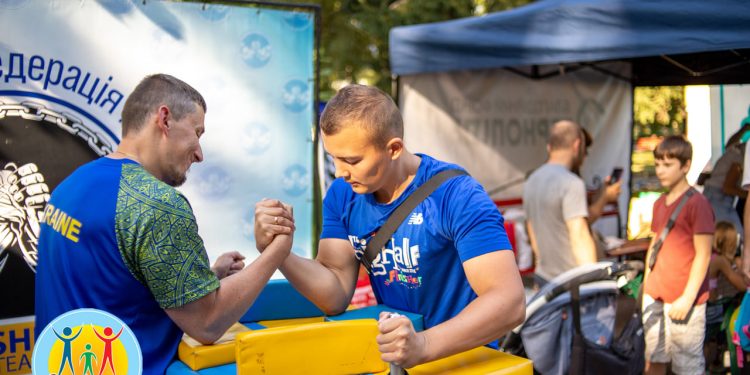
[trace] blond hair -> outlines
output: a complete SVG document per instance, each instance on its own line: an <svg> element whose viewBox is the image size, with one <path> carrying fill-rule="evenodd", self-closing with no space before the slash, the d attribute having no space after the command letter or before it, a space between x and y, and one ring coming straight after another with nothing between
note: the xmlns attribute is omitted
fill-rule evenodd
<svg viewBox="0 0 750 375"><path fill-rule="evenodd" d="M725 221L716 222L714 238L714 247L717 253L730 259L734 259L738 243L738 235L737 230L732 223Z"/></svg>

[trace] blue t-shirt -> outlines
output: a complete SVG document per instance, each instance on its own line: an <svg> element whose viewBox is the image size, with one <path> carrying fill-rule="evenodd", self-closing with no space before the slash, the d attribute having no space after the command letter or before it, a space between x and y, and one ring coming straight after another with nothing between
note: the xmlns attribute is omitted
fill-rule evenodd
<svg viewBox="0 0 750 375"><path fill-rule="evenodd" d="M134 161L100 158L79 168L55 189L41 219L35 300L36 336L56 317L68 311L80 308L94 308L110 312L125 322L135 334L143 355L143 374L163 374L175 355L182 333L163 309L178 307L198 299L218 288L220 282L211 271L203 243L197 232L197 225L188 202L178 191L152 176Z"/></svg>
<svg viewBox="0 0 750 375"><path fill-rule="evenodd" d="M391 307L423 315L426 329L453 318L476 297L467 279L462 263L475 257L495 251L512 249L503 225L503 218L480 184L469 176L459 176L448 180L417 206L397 230L373 263L370 279L377 301ZM458 166L436 160L426 155L417 154L422 159L414 179L401 196L389 204L378 203L372 194L356 194L343 179L334 180L323 202L323 227L321 238L336 238L348 240L352 245L358 259L362 256L367 242L384 223L397 206L432 176L446 169L462 169Z"/></svg>

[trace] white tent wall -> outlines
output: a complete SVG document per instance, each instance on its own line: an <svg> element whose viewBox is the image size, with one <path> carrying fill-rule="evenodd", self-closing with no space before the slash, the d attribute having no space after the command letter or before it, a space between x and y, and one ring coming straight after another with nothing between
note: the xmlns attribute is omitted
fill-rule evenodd
<svg viewBox="0 0 750 375"><path fill-rule="evenodd" d="M688 173L687 178L689 183L695 185L696 182L705 165L711 162L712 150L711 105L711 101L710 88L707 86L687 86L685 89L685 104L687 113L686 122L686 138L692 143L693 153L691 167Z"/></svg>
<svg viewBox="0 0 750 375"><path fill-rule="evenodd" d="M549 126L559 119L571 119L581 124L593 135L594 142L581 172L588 186L592 187L611 173L613 167L618 166L624 169L623 193L619 204L623 226L626 221L630 164L632 116L632 88L630 83L590 69L585 69L541 80L533 80L503 69L479 70L400 76L399 99L405 122L405 141L410 151L424 153L465 167L497 201L522 197L523 179L528 173L546 161L546 143ZM628 63L610 63L601 66L622 76L628 76L630 68ZM604 220L599 229L607 235L618 235L618 227ZM542 67L548 70L558 67Z"/></svg>

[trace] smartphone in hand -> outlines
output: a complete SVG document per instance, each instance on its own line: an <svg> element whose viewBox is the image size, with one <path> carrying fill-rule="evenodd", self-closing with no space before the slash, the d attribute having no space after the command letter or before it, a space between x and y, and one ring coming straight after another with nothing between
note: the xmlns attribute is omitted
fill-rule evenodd
<svg viewBox="0 0 750 375"><path fill-rule="evenodd" d="M622 176L623 170L623 168L619 167L615 167L612 172L610 176L610 181L608 183L613 184L619 181Z"/></svg>

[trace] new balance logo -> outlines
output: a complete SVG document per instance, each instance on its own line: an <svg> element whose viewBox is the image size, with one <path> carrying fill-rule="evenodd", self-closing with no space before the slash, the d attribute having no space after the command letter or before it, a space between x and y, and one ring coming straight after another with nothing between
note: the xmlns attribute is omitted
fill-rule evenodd
<svg viewBox="0 0 750 375"><path fill-rule="evenodd" d="M410 217L408 223L410 225L421 225L423 222L423 218L422 213L413 213Z"/></svg>

